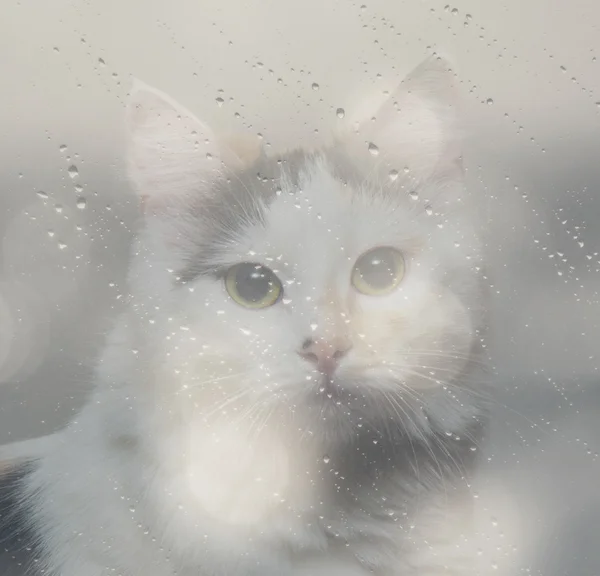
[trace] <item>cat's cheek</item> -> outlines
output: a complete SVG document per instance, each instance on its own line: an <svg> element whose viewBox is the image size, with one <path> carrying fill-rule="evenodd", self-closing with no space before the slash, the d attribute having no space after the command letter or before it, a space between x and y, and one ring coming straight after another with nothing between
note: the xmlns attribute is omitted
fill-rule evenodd
<svg viewBox="0 0 600 576"><path fill-rule="evenodd" d="M187 476L189 489L197 506L207 515L229 524L256 524L286 496L289 479L289 465L291 456L279 438L273 435L263 434L249 435L246 429L237 427L230 422L212 423L206 430L202 424L191 428L188 449Z"/></svg>
<svg viewBox="0 0 600 576"><path fill-rule="evenodd" d="M377 377L400 377L412 388L422 390L439 387L440 382L460 373L468 359L473 337L473 326L467 310L462 301L451 292L440 287L430 288L411 300L396 297L384 299L369 307L363 306L360 314L354 319L356 336L354 358L357 365L367 366L376 382Z"/></svg>
<svg viewBox="0 0 600 576"><path fill-rule="evenodd" d="M382 360L393 350L402 344L405 332L408 326L407 314L396 305L393 298L392 301L375 303L367 302L361 306L360 312L353 315L352 320L353 341L356 352L365 358L369 358L373 361Z"/></svg>

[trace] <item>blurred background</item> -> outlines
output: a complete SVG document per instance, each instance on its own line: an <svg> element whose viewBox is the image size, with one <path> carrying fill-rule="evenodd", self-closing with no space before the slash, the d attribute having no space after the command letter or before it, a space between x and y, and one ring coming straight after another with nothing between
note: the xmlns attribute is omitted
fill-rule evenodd
<svg viewBox="0 0 600 576"><path fill-rule="evenodd" d="M271 150L314 142L371 111L406 74L434 52L450 58L458 74L468 130L465 157L471 189L480 196L493 286L495 387L493 426L476 487L482 531L482 550L491 574L600 575L600 417L599 356L600 208L600 4L594 0L460 0L447 5L445 0L218 0L105 0L98 2L79 0L3 0L0 6L0 281L0 444L42 435L61 428L82 404L91 388L94 361L119 310L137 205L124 178L124 102L133 76L168 93L219 132L258 134Z"/></svg>

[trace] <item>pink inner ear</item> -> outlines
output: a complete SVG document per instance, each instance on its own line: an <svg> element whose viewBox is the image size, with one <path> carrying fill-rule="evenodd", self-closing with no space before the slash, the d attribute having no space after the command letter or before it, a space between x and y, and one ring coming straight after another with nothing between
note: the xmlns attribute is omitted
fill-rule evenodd
<svg viewBox="0 0 600 576"><path fill-rule="evenodd" d="M445 62L434 59L428 59L404 79L394 92L379 108L374 115L375 120L365 119L348 139L348 145L354 156L369 169L377 165L379 170L399 170L407 166L414 178L428 177L457 163L461 145L460 122L457 109L459 100L455 92L453 76ZM369 154L372 145L378 152Z"/></svg>
<svg viewBox="0 0 600 576"><path fill-rule="evenodd" d="M229 135L221 138L219 142L222 149L223 160L225 164L232 167L241 168L249 166L256 161L262 152L262 147L257 137L251 135L246 133L238 133L240 134Z"/></svg>
<svg viewBox="0 0 600 576"><path fill-rule="evenodd" d="M138 194L140 214L147 216L160 214L169 203L169 199L162 197L155 197L150 194Z"/></svg>

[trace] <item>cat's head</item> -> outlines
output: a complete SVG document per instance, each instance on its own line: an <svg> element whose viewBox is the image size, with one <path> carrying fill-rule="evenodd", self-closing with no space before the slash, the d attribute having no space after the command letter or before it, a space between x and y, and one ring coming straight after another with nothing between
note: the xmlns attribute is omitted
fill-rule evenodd
<svg viewBox="0 0 600 576"><path fill-rule="evenodd" d="M137 340L154 402L177 418L227 418L251 429L270 425L333 442L348 440L365 428L374 434L409 434L416 438L434 432L461 430L477 414L472 370L483 326L480 247L465 199L452 77L443 61L431 59L406 78L374 117L319 150L268 155L251 147L243 153L226 144L192 114L157 91L138 84L131 94L129 110L131 176L143 202L144 220L135 247L131 276L132 305L138 322Z"/></svg>

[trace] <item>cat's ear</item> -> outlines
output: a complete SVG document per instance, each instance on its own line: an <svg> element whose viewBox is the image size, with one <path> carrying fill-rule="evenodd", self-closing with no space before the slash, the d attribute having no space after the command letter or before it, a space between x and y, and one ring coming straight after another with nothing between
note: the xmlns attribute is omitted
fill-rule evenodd
<svg viewBox="0 0 600 576"><path fill-rule="evenodd" d="M144 210L154 212L187 198L209 193L212 185L226 169L239 167L244 162L230 147L218 140L211 130L191 113L164 93L135 79L127 104L127 120L129 145L128 156L129 175L140 196Z"/></svg>
<svg viewBox="0 0 600 576"><path fill-rule="evenodd" d="M427 178L434 174L459 174L461 161L461 131L459 125L460 115L458 109L460 103L455 86L455 76L447 62L439 57L430 57L405 78L379 109L372 118L363 122L351 138L353 153L358 155L367 164L376 164L390 171L408 171L418 178Z"/></svg>

